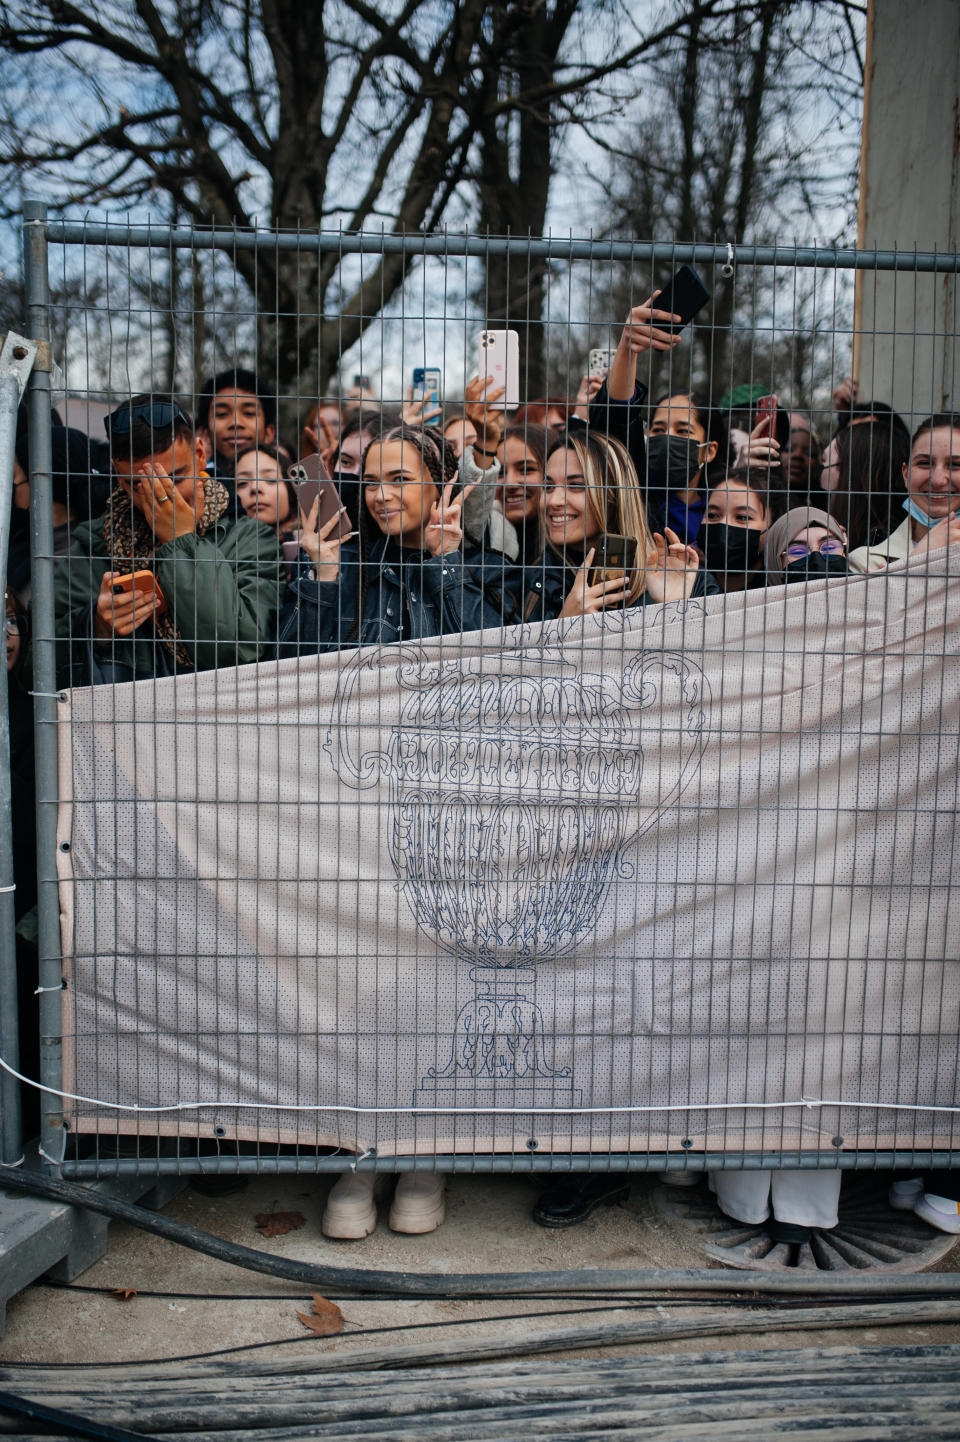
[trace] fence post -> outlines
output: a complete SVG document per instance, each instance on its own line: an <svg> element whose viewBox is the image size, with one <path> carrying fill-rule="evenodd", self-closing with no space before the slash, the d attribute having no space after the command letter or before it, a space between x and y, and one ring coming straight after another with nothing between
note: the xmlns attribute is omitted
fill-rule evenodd
<svg viewBox="0 0 960 1442"><path fill-rule="evenodd" d="M16 930L12 800L7 670L0 667L0 1054L11 1069L19 1070L19 1011L16 954ZM28 374L36 348L11 335L0 352L0 578L6 593L7 558L12 514L13 474L18 408L24 380ZM0 1160L7 1165L17 1165L22 1158L22 1119L20 1082L6 1069L0 1075Z"/></svg>
<svg viewBox="0 0 960 1442"><path fill-rule="evenodd" d="M56 660L52 502L51 376L48 364L33 367L28 393L30 467L34 709L37 803L38 933L40 1004L40 1081L57 1093L62 1087L61 945L56 854L58 783L56 705ZM24 270L28 335L37 342L50 342L48 254L46 230L47 208L43 202L25 200L23 214ZM62 1156L63 1141L61 1098L45 1091L41 1100L41 1145L48 1160Z"/></svg>

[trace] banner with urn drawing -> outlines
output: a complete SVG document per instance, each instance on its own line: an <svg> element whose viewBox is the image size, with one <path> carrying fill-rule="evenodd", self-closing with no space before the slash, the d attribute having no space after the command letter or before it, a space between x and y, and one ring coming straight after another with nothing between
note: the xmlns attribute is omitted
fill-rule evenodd
<svg viewBox="0 0 960 1442"><path fill-rule="evenodd" d="M67 1105L71 1127L368 1147L390 1152L764 1150L952 1146L960 1119L960 849L956 839L960 726L960 588L943 553L885 573L516 629L73 693L61 705L60 867L65 960L65 1089L89 1100Z"/></svg>

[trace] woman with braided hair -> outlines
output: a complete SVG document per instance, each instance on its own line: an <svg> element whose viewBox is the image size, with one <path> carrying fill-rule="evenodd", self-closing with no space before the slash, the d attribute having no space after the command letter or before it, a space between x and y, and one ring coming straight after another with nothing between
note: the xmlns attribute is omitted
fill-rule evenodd
<svg viewBox="0 0 960 1442"><path fill-rule="evenodd" d="M55 596L63 675L77 685L119 682L258 661L273 633L282 585L280 546L275 531L245 516L236 518L227 489L205 470L202 447L189 418L176 404L144 394L132 397L105 419L115 484L104 514L74 529L71 548L56 574Z"/></svg>
<svg viewBox="0 0 960 1442"><path fill-rule="evenodd" d="M363 457L360 516L357 530L344 533L345 509L318 528L319 501L315 504L300 533L300 561L280 623L278 650L281 657L329 652L347 646L394 642L501 625L499 612L486 600L480 580L462 565L462 508L471 487L457 489L458 459L451 445L434 432L400 425L388 429L368 445Z"/></svg>

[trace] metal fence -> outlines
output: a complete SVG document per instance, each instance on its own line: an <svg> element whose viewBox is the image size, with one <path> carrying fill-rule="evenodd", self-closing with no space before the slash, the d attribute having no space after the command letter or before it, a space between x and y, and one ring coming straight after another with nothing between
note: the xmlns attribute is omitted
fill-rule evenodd
<svg viewBox="0 0 960 1442"><path fill-rule="evenodd" d="M20 1013L28 1012L35 981L39 1035L23 1097L42 1099L41 1155L66 1175L340 1170L357 1161L389 1170L948 1166L956 1160L960 1010L956 824L960 730L958 550L923 539L960 495L960 432L939 426L911 453L910 435L926 415L952 409L957 255L481 237L245 233L56 223L36 204L25 209L26 335L41 346L29 383L29 672L9 673L35 710L37 877L36 938L21 919ZM260 375L253 425L273 424L294 458L321 445L362 550L315 541L264 451L237 483L239 381L198 472L192 424L210 427L212 398L199 379L238 366ZM634 374L617 346L626 318L684 262L698 267L711 297L679 339L650 346L650 320L637 319ZM105 443L104 418L139 392L170 457L161 476L115 422L106 459L54 463L52 409ZM515 332L506 381L522 411L460 402L485 353L476 334ZM7 1000L4 1160L20 1157L17 1038ZM538 273L543 312L501 315L490 308L516 270ZM355 415L364 465L328 448ZM779 536L776 517L809 505L828 513ZM457 473L429 437L443 433L469 454ZM418 368L439 415L407 395ZM116 619L140 595L135 645ZM277 306L294 268L303 307ZM3 952L3 995L16 992L11 947ZM841 385L854 370L862 380L857 405ZM404 440L389 440L406 405Z"/></svg>

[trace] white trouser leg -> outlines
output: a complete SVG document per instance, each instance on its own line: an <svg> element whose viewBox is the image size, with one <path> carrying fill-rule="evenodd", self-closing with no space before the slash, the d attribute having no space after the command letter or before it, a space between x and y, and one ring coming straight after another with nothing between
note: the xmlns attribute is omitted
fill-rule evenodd
<svg viewBox="0 0 960 1442"><path fill-rule="evenodd" d="M829 1229L836 1226L838 1221L838 1205L842 1174L839 1169L825 1170L805 1170L785 1169L772 1172L770 1197L773 1213L777 1220L799 1225Z"/></svg>
<svg viewBox="0 0 960 1442"><path fill-rule="evenodd" d="M709 1172L708 1177L710 1186L716 1195L720 1208L726 1215L749 1224L763 1223L770 1215L771 1172L767 1170L736 1170L726 1169Z"/></svg>

